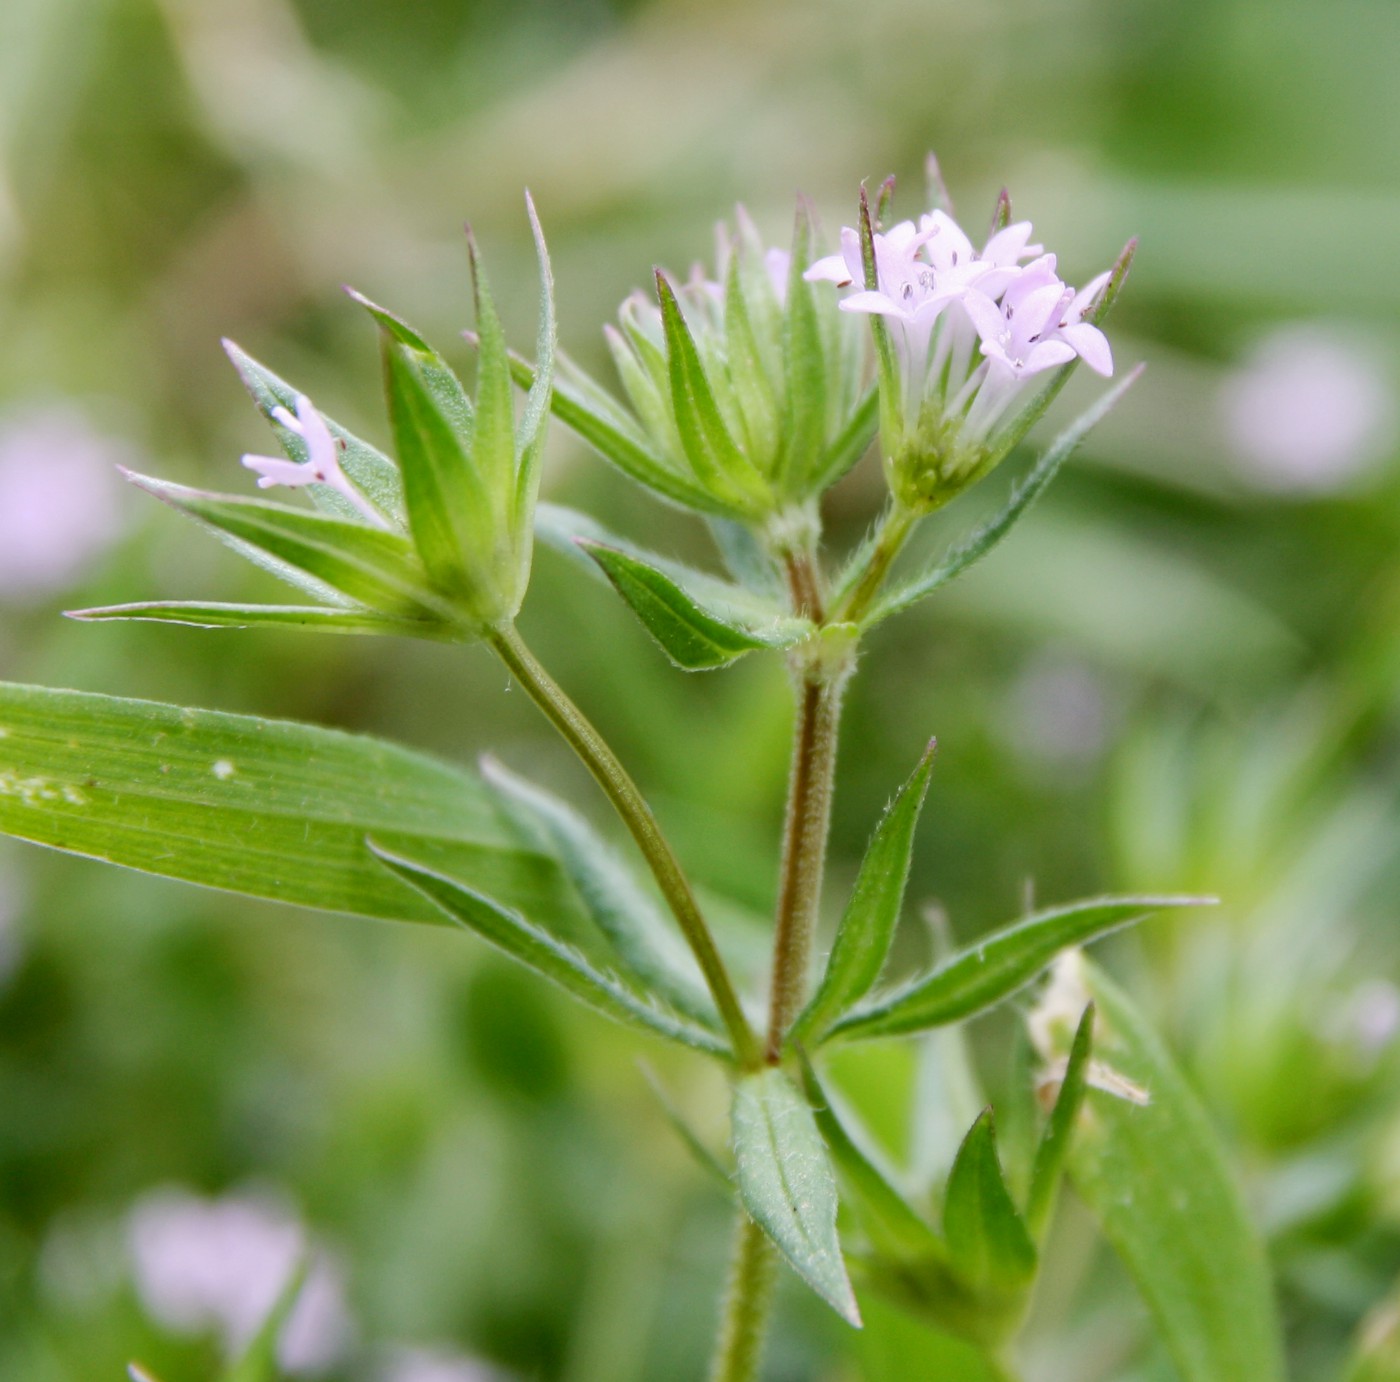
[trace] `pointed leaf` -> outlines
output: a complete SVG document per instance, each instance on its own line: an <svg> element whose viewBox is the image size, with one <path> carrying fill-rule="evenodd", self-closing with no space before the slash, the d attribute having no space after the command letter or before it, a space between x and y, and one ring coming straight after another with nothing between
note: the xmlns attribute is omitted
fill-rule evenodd
<svg viewBox="0 0 1400 1382"><path fill-rule="evenodd" d="M441 412L469 450L474 424L474 408L456 374L441 355L412 327L396 315L352 288L346 287L347 295L366 310L379 326L385 338L404 350L414 361L417 370Z"/></svg>
<svg viewBox="0 0 1400 1382"><path fill-rule="evenodd" d="M367 842L382 864L449 917L527 967L549 979L585 1005L625 1025L631 1025L713 1055L728 1058L731 1053L723 1040L656 1003L649 1003L617 978L597 969L580 954L509 907L435 869L425 860L407 857L372 838Z"/></svg>
<svg viewBox="0 0 1400 1382"><path fill-rule="evenodd" d="M662 572L689 594L693 600L718 618L751 630L782 626L790 620L781 586L766 593L739 585L715 575L655 553L614 532L581 511L543 502L536 510L536 536L602 585L612 584L602 568L585 549L590 544L614 549Z"/></svg>
<svg viewBox="0 0 1400 1382"><path fill-rule="evenodd" d="M490 758L481 760L482 775L498 791L507 812L526 836L539 836L545 852L556 857L578 892L589 915L610 944L624 970L636 980L641 991L652 992L702 1024L718 1031L719 1019L702 976L689 949L611 846L567 803L504 768L500 763Z"/></svg>
<svg viewBox="0 0 1400 1382"><path fill-rule="evenodd" d="M983 1011L1010 996L1038 976L1061 950L1083 944L1136 921L1153 911L1175 907L1213 905L1216 898L1166 895L1097 898L1042 911L992 934L937 965L932 972L858 1010L834 1025L831 1033L851 1037L886 1036L944 1025Z"/></svg>
<svg viewBox="0 0 1400 1382"><path fill-rule="evenodd" d="M700 484L725 500L743 506L746 500L761 500L766 487L738 447L721 416L695 342L682 315L673 289L664 275L658 272L656 282L666 344L671 399L682 446Z"/></svg>
<svg viewBox="0 0 1400 1382"><path fill-rule="evenodd" d="M395 618L367 609L282 606L190 601L151 601L65 612L71 618L87 621L128 620L172 623L194 627L243 629L267 626L294 627L306 630L351 634L390 634L443 639L460 638L459 631L442 622L423 618Z"/></svg>
<svg viewBox="0 0 1400 1382"><path fill-rule="evenodd" d="M723 667L751 650L788 648L811 634L813 628L808 620L779 616L764 625L752 627L703 606L665 572L618 549L579 539L580 545L604 571L611 583L674 663L686 670L703 670Z"/></svg>
<svg viewBox="0 0 1400 1382"><path fill-rule="evenodd" d="M820 493L831 487L858 463L870 448L878 431L880 403L878 385L872 384L861 396L840 430L830 443L820 465L813 476L811 487L812 493Z"/></svg>
<svg viewBox="0 0 1400 1382"><path fill-rule="evenodd" d="M901 911L910 865L914 835L932 771L936 741L930 741L916 768L884 813L870 841L850 900L839 925L821 984L807 1007L793 1026L792 1041L818 1041L827 1026L841 1016L874 985L884 967Z"/></svg>
<svg viewBox="0 0 1400 1382"><path fill-rule="evenodd" d="M562 352L555 353L559 368L552 389L551 412L610 464L670 502L683 508L721 515L734 515L737 510L671 468L621 405L592 380ZM514 379L520 387L531 388L536 377L535 367L518 355L512 353L511 366Z"/></svg>
<svg viewBox="0 0 1400 1382"><path fill-rule="evenodd" d="M68 691L0 684L0 833L154 874L270 900L379 918L440 922L441 914L390 879L363 846L369 830L432 858L490 893L531 909L570 909L569 893L552 862L527 848L499 817L490 793L471 775L382 741L305 725Z"/></svg>
<svg viewBox="0 0 1400 1382"><path fill-rule="evenodd" d="M804 278L804 270L813 261L811 218L806 206L798 206L789 271L783 329L784 378L786 386L783 467L778 483L787 493L810 494L810 473L823 453L829 382L813 283Z"/></svg>
<svg viewBox="0 0 1400 1382"><path fill-rule="evenodd" d="M451 619L452 613L427 585L406 537L358 523L266 501L232 497L186 487L148 477L127 473L132 482L223 536L245 556L250 548L271 559L270 569L304 588L307 583L285 574L290 570L305 574L318 594L328 590L381 612Z"/></svg>
<svg viewBox="0 0 1400 1382"><path fill-rule="evenodd" d="M1079 1194L1101 1222L1104 1233L1132 1273L1185 1382L1280 1382L1284 1375L1280 1329L1267 1260L1213 1126L1174 1061L1126 995L1097 968L1086 963L1086 979L1099 1013L1096 1057L1149 1092L1150 1102L1143 1106L1091 1088L1086 1098L1091 1116L1081 1122L1069 1154L1070 1173Z"/></svg>
<svg viewBox="0 0 1400 1382"><path fill-rule="evenodd" d="M727 353L727 374L742 416L748 453L764 465L770 465L778 452L780 441L778 406L762 350L756 335L745 297L741 253L732 253L725 278L724 324Z"/></svg>
<svg viewBox="0 0 1400 1382"><path fill-rule="evenodd" d="M477 318L478 362L472 464L488 497L497 526L504 523L513 512L516 489L515 458L516 453L514 403L507 348L502 327L475 239L468 227L467 236ZM542 364L539 374L547 385L552 368L552 359Z"/></svg>
<svg viewBox="0 0 1400 1382"><path fill-rule="evenodd" d="M981 524L929 568L882 595L863 622L869 627L909 607L965 571L997 545L1046 489L1085 435L1112 409L1143 372L1140 365L1086 411L1050 445L1027 474L1015 485L1004 507Z"/></svg>
<svg viewBox="0 0 1400 1382"><path fill-rule="evenodd" d="M395 465L389 458L326 415L321 416L340 445L340 466L345 474L381 512L400 522L405 514L402 480ZM305 439L272 416L278 407L295 414L297 391L230 340L223 340L223 346L255 404L273 426L286 453L294 462L303 463L310 457ZM348 519L358 516L353 505L329 485L313 484L307 487L314 502L326 511Z"/></svg>
<svg viewBox="0 0 1400 1382"><path fill-rule="evenodd" d="M849 1132L805 1055L802 1060L804 1084L817 1125L840 1175L863 1210L871 1239L881 1248L904 1255L913 1254L935 1259L947 1258L944 1242L915 1210Z"/></svg>
<svg viewBox="0 0 1400 1382"><path fill-rule="evenodd" d="M955 1270L977 1293L1009 1300L1021 1296L1033 1279L1037 1265L1037 1251L1006 1186L997 1153L992 1111L989 1107L979 1116L960 1147L947 1181L944 1208L944 1232Z"/></svg>
<svg viewBox="0 0 1400 1382"><path fill-rule="evenodd" d="M515 530L525 538L527 560L533 513L538 495L541 458L554 381L554 366L557 337L552 270L546 244L533 201L527 191L526 204L536 251L540 281L540 294L536 346L537 369L529 385L516 439L520 459L514 519ZM507 352L505 364L508 373L514 370Z"/></svg>
<svg viewBox="0 0 1400 1382"><path fill-rule="evenodd" d="M404 482L410 529L420 558L436 584L444 590L461 593L471 589L469 554L492 553L497 529L493 501L478 472L470 448L473 443L443 410L422 352L405 345L386 329L382 339L385 385L391 423Z"/></svg>
<svg viewBox="0 0 1400 1382"><path fill-rule="evenodd" d="M749 1214L763 1228L795 1271L849 1323L859 1328L860 1316L845 1267L836 1230L837 1196L832 1167L809 1105L788 1076L775 1067L738 1078L734 1088L732 1123L740 1192Z"/></svg>
<svg viewBox="0 0 1400 1382"><path fill-rule="evenodd" d="M1090 1059L1092 1051L1095 1010L1091 1002L1086 1008L1078 1024L1058 1093L1038 1146L1034 1162L1025 1215L1027 1225L1033 1237L1042 1241L1051 1217L1069 1150L1086 1090Z"/></svg>

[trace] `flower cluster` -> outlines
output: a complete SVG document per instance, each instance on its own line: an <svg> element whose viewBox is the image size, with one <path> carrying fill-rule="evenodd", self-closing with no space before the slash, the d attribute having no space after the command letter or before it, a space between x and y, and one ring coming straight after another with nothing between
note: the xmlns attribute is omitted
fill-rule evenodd
<svg viewBox="0 0 1400 1382"><path fill-rule="evenodd" d="M715 277L697 264L684 282L657 271L655 297L636 291L621 304L617 326L604 327L632 416L626 427L632 446L603 447L604 454L639 477L671 498L706 511L759 523L818 494L865 449L873 429L860 410L863 376L860 339L828 298L814 290L799 271L814 255L815 232L806 207L799 207L791 250L767 245L741 206L734 231L718 226Z"/></svg>
<svg viewBox="0 0 1400 1382"><path fill-rule="evenodd" d="M888 374L882 378L886 454L896 492L913 508L936 508L985 471L1010 445L999 425L1037 377L1081 359L1102 376L1112 375L1112 355L1106 337L1088 318L1110 281L1109 270L1077 292L1058 277L1056 257L1031 242L1032 226L1026 221L996 227L980 252L948 212L938 209L880 232L868 230L868 245L856 229L843 229L840 253L817 260L804 278L858 289L840 301L843 310L874 315L884 323ZM872 286L865 267L867 248L874 270Z"/></svg>

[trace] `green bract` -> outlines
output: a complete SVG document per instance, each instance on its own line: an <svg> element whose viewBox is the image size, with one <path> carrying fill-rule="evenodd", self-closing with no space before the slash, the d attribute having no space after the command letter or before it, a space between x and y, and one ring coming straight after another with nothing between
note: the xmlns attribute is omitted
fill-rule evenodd
<svg viewBox="0 0 1400 1382"><path fill-rule="evenodd" d="M290 461L249 455L244 463L263 474L259 485L306 486L321 515L286 505L200 491L134 475L134 481L202 523L244 556L326 603L328 607L230 606L207 602L150 602L82 612L82 617L157 619L217 628L279 623L339 632L403 634L465 640L510 623L521 606L529 579L542 447L552 385L555 329L551 268L534 206L526 196L541 278L537 356L539 366L517 423L508 351L475 241L468 236L478 324L477 390L474 401L443 358L407 323L355 291L349 294L371 314L381 331L386 397L398 464L319 413L307 399L230 342L226 347L256 403L272 423Z"/></svg>
<svg viewBox="0 0 1400 1382"><path fill-rule="evenodd" d="M654 301L638 292L622 304L618 326L604 328L629 407L624 407L569 365L553 403L558 414L617 467L676 503L762 526L771 516L818 496L858 460L873 439L876 419L875 391L865 383L866 363L861 330L828 294L817 292L802 274L815 253L813 223L806 207L799 207L791 250L767 247L741 209L734 234L721 229L716 277L709 280L698 267L684 283L657 271Z"/></svg>

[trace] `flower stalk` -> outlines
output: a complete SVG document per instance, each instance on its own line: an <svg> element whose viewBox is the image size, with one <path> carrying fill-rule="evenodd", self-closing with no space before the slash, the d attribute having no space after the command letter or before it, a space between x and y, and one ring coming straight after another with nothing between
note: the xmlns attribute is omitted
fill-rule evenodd
<svg viewBox="0 0 1400 1382"><path fill-rule="evenodd" d="M633 836L700 967L728 1033L738 1064L751 1068L758 1063L757 1039L743 1012L728 973L690 885L651 808L608 744L532 653L512 623L491 631L487 638L495 652L589 770Z"/></svg>

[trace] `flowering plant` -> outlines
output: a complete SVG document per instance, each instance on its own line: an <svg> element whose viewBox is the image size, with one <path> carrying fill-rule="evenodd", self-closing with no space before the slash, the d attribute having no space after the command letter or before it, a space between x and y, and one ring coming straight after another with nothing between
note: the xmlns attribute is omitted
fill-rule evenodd
<svg viewBox="0 0 1400 1382"><path fill-rule="evenodd" d="M767 247L746 215L721 235L715 277L655 275L655 298L629 297L608 335L625 402L558 352L545 237L529 205L542 283L534 359L509 351L474 242L476 393L411 325L356 293L380 332L394 459L324 416L309 399L232 345L229 354L288 457L245 456L261 488L306 489L312 508L131 478L315 601L294 606L165 600L79 611L80 619L150 619L208 627L283 626L485 643L586 766L634 843L649 884L581 810L491 760L473 774L384 743L302 725L24 686L0 691L0 828L24 839L211 886L359 915L460 925L607 1017L716 1061L731 1087L730 1144L718 1152L682 1122L682 1134L736 1202L736 1248L712 1364L715 1382L756 1378L780 1259L849 1325L861 1325L858 1289L936 1324L984 1376L1009 1379L1061 1179L1067 1169L1136 1277L1166 1345L1193 1380L1279 1377L1279 1330L1251 1226L1196 1100L1134 1005L1077 948L1155 911L1211 901L1183 895L1098 897L1037 910L914 969L892 958L935 746L926 739L879 821L832 933L822 942L824 874L842 704L866 632L949 582L1006 537L1086 433L1136 379L1134 370L1047 446L991 516L932 562L909 550L917 526L1012 453L1081 360L1105 377L1115 369L1101 324L1126 276L1133 251L1076 292L1002 197L980 251L940 201L918 220L883 227L890 183L825 256L808 209L799 207L791 248ZM723 948L656 814L610 745L535 656L517 630L537 537L607 581L675 665L696 672L771 652L785 657L794 691L796 725L765 1003L753 974ZM880 1165L826 1065L838 1044L948 1031L1034 985L1053 965L1055 978L1028 1009L1042 1111L1035 1135L1013 1156L999 1148L992 1109L970 1113L948 1158L921 1178ZM551 413L629 477L707 521L727 574L688 566L610 531L591 516L537 501L546 422ZM833 561L823 542L821 496L872 447L878 437L889 499L868 540ZM1184 1212L1200 1232L1170 1234ZM527 391L518 417L511 379Z"/></svg>

